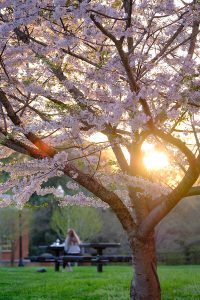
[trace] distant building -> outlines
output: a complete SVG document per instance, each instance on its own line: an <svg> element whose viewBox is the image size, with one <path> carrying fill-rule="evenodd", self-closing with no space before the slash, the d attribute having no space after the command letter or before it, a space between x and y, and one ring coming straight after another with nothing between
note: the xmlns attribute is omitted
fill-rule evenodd
<svg viewBox="0 0 200 300"><path fill-rule="evenodd" d="M19 260L19 236L14 240L11 240L5 236L2 236L0 242L0 265L17 265ZM29 250L29 234L27 229L24 229L22 233L22 256L23 258L28 256Z"/></svg>

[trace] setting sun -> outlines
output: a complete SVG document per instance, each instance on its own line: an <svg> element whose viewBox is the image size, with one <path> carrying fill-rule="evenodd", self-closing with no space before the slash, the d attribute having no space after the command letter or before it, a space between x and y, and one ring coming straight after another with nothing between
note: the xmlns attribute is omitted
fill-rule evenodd
<svg viewBox="0 0 200 300"><path fill-rule="evenodd" d="M144 155L143 159L145 167L150 171L151 170L159 170L164 168L168 166L169 164L168 158L166 154L164 152L156 150L153 144L148 143L144 143L142 146L142 150L144 154ZM125 147L122 147L122 150L128 163L130 162L130 155L128 151Z"/></svg>
<svg viewBox="0 0 200 300"><path fill-rule="evenodd" d="M168 158L166 154L163 152L155 149L154 145L153 144L145 143L142 146L142 150L144 154L144 158L143 159L145 167L149 170L158 170L167 167L169 164Z"/></svg>
<svg viewBox="0 0 200 300"><path fill-rule="evenodd" d="M145 154L144 157L144 163L147 169L152 170L156 170L164 168L168 166L169 164L168 158L167 157L165 153L156 150L152 150L151 152Z"/></svg>
<svg viewBox="0 0 200 300"><path fill-rule="evenodd" d="M164 152L157 150L156 150L154 145L147 142L144 142L142 146L142 150L144 154L143 161L145 166L149 171L158 170L165 168L168 166L169 166L169 161L167 156ZM95 133L90 137L90 141L96 143L105 142L107 141L107 137L104 134L100 133ZM130 155L128 151L125 147L122 146L122 150L128 163L130 163Z"/></svg>

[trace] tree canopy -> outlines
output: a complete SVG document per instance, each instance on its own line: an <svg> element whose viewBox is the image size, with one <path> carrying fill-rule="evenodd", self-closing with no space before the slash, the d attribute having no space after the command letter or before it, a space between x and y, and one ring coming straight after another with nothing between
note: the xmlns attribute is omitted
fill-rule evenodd
<svg viewBox="0 0 200 300"><path fill-rule="evenodd" d="M1 185L1 206L5 206L14 202L19 206L23 205L35 191L40 195L52 193L61 198L63 203L102 206L111 206L131 239L145 240L159 221L186 195L193 192L191 188L197 180L200 172L199 135L199 53L199 1L166 0L122 1L114 0L97 1L34 0L30 1L16 0L3 0L0 5L0 56L1 70L0 111L1 156L9 156L13 150L24 154L24 162L1 165L1 169L10 174L10 180ZM98 197L93 199L79 192L76 196L60 195L53 187L41 188L41 184L53 176L59 176L64 173L72 178L71 188L77 190L77 182ZM169 161L167 168L147 170L143 160L145 144L153 144L156 149L166 154ZM98 132L106 136L106 140L95 142L91 137ZM106 150L111 157L111 162L102 155ZM155 164L159 164L159 157Z"/></svg>
<svg viewBox="0 0 200 300"><path fill-rule="evenodd" d="M131 205L128 194L123 187L123 197L117 195L119 187L129 184L142 193L152 193L157 196L166 192L165 211L171 209L181 197L185 195L199 176L198 137L199 120L197 116L199 106L198 43L197 35L199 31L199 4L195 1L186 3L182 1L134 1L72 1L2 1L1 6L0 24L1 40L1 88L0 92L1 114L1 155L5 156L14 151L30 155L38 160L26 160L21 164L2 165L1 169L11 174L11 179L1 187L2 198L1 207L14 200L19 205L24 204L34 191L44 194L56 191L52 189L41 189L40 185L50 177L65 173L87 188L102 200L116 209ZM141 147L145 142L156 144L159 148L168 153L173 171L178 169L178 175L168 171L167 179L160 187L160 176L149 175L144 168ZM118 165L109 176L104 170L105 166L101 159L101 152L109 148L113 150ZM90 136L97 132L101 132L108 137L106 141L98 143L91 142ZM71 202L87 203L91 200L81 195L65 200ZM2 194L11 188L14 193L14 197ZM128 150L130 158L125 157L124 148ZM159 215L160 206L152 212ZM128 211L126 219L132 221ZM172 180L171 175L177 180Z"/></svg>

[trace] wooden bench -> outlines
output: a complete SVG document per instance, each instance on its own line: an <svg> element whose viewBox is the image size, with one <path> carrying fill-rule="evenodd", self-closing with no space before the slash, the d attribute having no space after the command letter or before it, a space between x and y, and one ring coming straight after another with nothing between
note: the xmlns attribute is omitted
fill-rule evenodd
<svg viewBox="0 0 200 300"><path fill-rule="evenodd" d="M97 266L97 272L101 272L103 271L102 266L110 262L131 262L132 258L131 256L107 255L88 256L74 256L66 255L61 257L63 263L73 262L77 262L81 263L86 262L92 262L90 263Z"/></svg>
<svg viewBox="0 0 200 300"><path fill-rule="evenodd" d="M61 265L62 261L61 258L56 256L50 255L42 255L40 256L34 256L28 257L26 258L30 260L30 262L49 263L54 263L55 267L55 270L58 271L59 271L60 263Z"/></svg>
<svg viewBox="0 0 200 300"><path fill-rule="evenodd" d="M102 266L108 263L127 262L131 262L132 258L131 256L113 255L99 255L95 256L87 255L79 255L75 256L71 255L66 255L57 257L52 255L53 256L47 255L49 256L42 255L40 256L35 256L29 257L30 261L33 262L37 262L50 263L48 262L54 263L56 267L57 268L54 268L59 270L60 265L62 264L66 264L70 262L75 262L80 264L89 262L92 265L96 265L97 267L97 272L102 272L103 270Z"/></svg>
<svg viewBox="0 0 200 300"><path fill-rule="evenodd" d="M26 258L30 260L30 262L53 262L54 264L55 260L55 258L52 254L52 256L34 256L28 257Z"/></svg>

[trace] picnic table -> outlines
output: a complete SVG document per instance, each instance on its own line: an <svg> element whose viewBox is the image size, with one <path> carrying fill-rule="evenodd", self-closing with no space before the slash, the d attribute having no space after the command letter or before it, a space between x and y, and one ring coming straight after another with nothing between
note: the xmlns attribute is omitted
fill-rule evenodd
<svg viewBox="0 0 200 300"><path fill-rule="evenodd" d="M121 244L119 243L84 243L81 245L79 245L85 248L92 248L96 250L96 254L97 256L101 256L103 255L103 251L107 248L116 248L121 246ZM97 265L97 270L98 272L102 272L103 265L102 262L98 262Z"/></svg>
<svg viewBox="0 0 200 300"><path fill-rule="evenodd" d="M80 248L92 248L96 250L96 254L97 258L103 255L103 251L107 248L116 248L121 246L120 243L81 243L80 246ZM46 247L55 254L55 271L59 271L60 261L59 263L61 253L64 251L64 243L62 244L55 244L55 243ZM103 263L99 260L99 262L97 262L97 270L98 272L102 272Z"/></svg>
<svg viewBox="0 0 200 300"><path fill-rule="evenodd" d="M53 244L49 246L47 246L47 249L53 252L54 252L55 256L55 271L59 271L60 264L59 259L60 255L64 250L64 244L56 245L57 244Z"/></svg>

